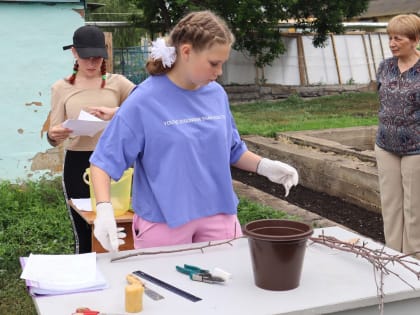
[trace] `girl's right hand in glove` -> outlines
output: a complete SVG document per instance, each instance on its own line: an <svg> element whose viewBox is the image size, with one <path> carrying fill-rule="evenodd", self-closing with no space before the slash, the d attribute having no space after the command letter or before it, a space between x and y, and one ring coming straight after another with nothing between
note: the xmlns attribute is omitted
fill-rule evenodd
<svg viewBox="0 0 420 315"><path fill-rule="evenodd" d="M98 241L99 241L103 248L111 252L117 252L119 246L124 244L126 242L122 239L126 237L126 233L123 232L124 228L117 228L116 222L114 214L114 210L110 202L102 202L97 204L96 209L96 218L94 221L94 234Z"/></svg>

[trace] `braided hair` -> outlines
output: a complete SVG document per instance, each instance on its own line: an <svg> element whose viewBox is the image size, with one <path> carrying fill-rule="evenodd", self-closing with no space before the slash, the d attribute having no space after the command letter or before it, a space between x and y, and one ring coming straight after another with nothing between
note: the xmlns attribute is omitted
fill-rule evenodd
<svg viewBox="0 0 420 315"><path fill-rule="evenodd" d="M79 66L78 62L76 60L73 66L73 70L72 74L68 79L67 81L72 85L74 85ZM101 88L104 88L106 81L106 62L104 59L101 65L101 78L102 76Z"/></svg>
<svg viewBox="0 0 420 315"><path fill-rule="evenodd" d="M76 75L78 71L79 65L77 61L78 60L76 60L73 66L73 71L71 76L69 77L68 82L72 85L74 85L76 77Z"/></svg>
<svg viewBox="0 0 420 315"><path fill-rule="evenodd" d="M187 43L191 44L193 49L199 52L209 48L215 44L233 44L234 40L234 36L224 20L209 10L199 11L189 13L176 24L169 35L168 42L168 46L174 46L178 53L178 48L183 44ZM164 67L161 59L149 59L146 65L146 70L152 75L160 75L168 72L173 67Z"/></svg>
<svg viewBox="0 0 420 315"><path fill-rule="evenodd" d="M106 63L104 59L101 65L101 75L102 77L101 88L104 88L106 81Z"/></svg>

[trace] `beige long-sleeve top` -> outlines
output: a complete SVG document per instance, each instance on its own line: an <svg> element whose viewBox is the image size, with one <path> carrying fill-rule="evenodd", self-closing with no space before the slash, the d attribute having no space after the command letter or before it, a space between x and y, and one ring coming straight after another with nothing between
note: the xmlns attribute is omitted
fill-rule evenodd
<svg viewBox="0 0 420 315"><path fill-rule="evenodd" d="M51 105L50 126L55 126L62 123L68 119L77 119L81 110L87 111L88 108L93 106L118 107L127 97L135 85L122 75L108 73L104 88L86 89L77 88L63 79L56 82L52 85L51 92ZM98 132L94 137L80 136L70 137L65 143L65 149L75 151L93 151L102 132Z"/></svg>

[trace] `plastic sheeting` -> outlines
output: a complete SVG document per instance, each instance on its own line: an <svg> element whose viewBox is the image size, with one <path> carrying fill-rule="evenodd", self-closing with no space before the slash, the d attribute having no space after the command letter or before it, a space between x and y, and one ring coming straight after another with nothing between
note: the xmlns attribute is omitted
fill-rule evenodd
<svg viewBox="0 0 420 315"><path fill-rule="evenodd" d="M296 34L296 36L284 36L283 40L287 50L284 54L275 59L271 65L264 67L263 71L255 68L253 58L237 51L232 51L231 57L224 66L224 72L221 78L222 84L253 84L257 83L288 85L324 85L347 84L366 84L376 79L376 71L381 61L391 56L388 46L388 35L384 33L359 33L357 34L331 35L324 47L315 48L312 43L313 36L309 35ZM298 47L300 39L303 47L299 53Z"/></svg>

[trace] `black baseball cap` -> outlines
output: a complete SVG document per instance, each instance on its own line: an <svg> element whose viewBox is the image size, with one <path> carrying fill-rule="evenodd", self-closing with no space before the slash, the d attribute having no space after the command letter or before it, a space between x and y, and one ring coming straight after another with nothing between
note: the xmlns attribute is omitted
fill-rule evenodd
<svg viewBox="0 0 420 315"><path fill-rule="evenodd" d="M63 51L74 47L81 58L98 57L108 58L107 49L106 49L104 33L97 27L92 25L87 25L79 28L74 32L73 39L73 44L69 45L63 47Z"/></svg>

